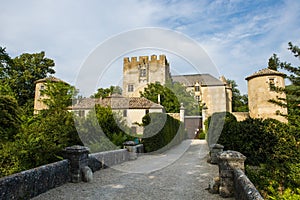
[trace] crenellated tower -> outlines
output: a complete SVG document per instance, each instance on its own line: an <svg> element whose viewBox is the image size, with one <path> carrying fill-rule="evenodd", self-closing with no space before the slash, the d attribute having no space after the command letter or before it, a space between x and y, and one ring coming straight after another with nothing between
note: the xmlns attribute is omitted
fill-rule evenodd
<svg viewBox="0 0 300 200"><path fill-rule="evenodd" d="M137 57L131 57L131 59L125 56L123 63L123 96L128 97L140 97L140 91L143 91L147 84L154 83L158 82L163 85L165 84L167 80L171 79L169 64L167 60L165 55L159 55L158 59L156 55L151 55L150 60L148 56L140 56L138 60Z"/></svg>

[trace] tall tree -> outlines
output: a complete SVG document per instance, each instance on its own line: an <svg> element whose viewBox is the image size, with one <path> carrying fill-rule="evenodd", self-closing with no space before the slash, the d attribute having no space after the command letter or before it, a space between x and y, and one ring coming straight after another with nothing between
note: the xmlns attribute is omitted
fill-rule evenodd
<svg viewBox="0 0 300 200"><path fill-rule="evenodd" d="M77 91L75 87L68 84L62 81L56 82L47 81L45 84L45 89L41 91L41 95L45 95L46 98L43 99L43 103L47 105L50 110L66 110L67 107L72 105L72 99L76 94L77 96Z"/></svg>
<svg viewBox="0 0 300 200"><path fill-rule="evenodd" d="M21 124L20 113L20 109L16 100L14 97L7 95L0 95L0 142L12 141L14 140L14 136L20 131Z"/></svg>
<svg viewBox="0 0 300 200"><path fill-rule="evenodd" d="M241 95L239 89L237 88L238 86L234 80L229 80L228 78L227 83L231 85L232 89L232 111L235 112L247 112L248 110L248 96L246 95Z"/></svg>
<svg viewBox="0 0 300 200"><path fill-rule="evenodd" d="M185 115L189 116L196 115L200 115L202 114L201 110L202 110L201 102L198 102L192 94L192 93L187 91L185 86L182 84L178 82L173 82L175 83L169 82L167 82L166 85L176 96L177 97L179 102L182 103L183 103L185 110Z"/></svg>
<svg viewBox="0 0 300 200"><path fill-rule="evenodd" d="M284 99L280 99L276 102L281 104L279 105L286 106L288 109L288 116L289 122L300 127L300 66L297 67L292 65L291 63L283 62L281 62L280 65L281 68L291 73L286 76L290 81L292 83L284 89L283 90L285 92L287 97L285 100ZM294 46L290 41L288 44L288 48L291 52L296 58L300 59L299 54L300 56L300 49L298 46ZM284 100L286 103L280 103L281 101L280 100ZM279 87L279 91L283 91L281 90Z"/></svg>
<svg viewBox="0 0 300 200"><path fill-rule="evenodd" d="M165 107L166 112L171 113L178 113L180 109L180 103L177 97L173 91L170 88L163 86L159 83L150 83L144 90L144 92L140 92L141 97L144 97L156 103L158 103L158 96L160 96L160 101L161 105Z"/></svg>
<svg viewBox="0 0 300 200"><path fill-rule="evenodd" d="M268 67L269 69L277 71L280 66L280 61L276 54L273 54L272 57L269 58L268 63Z"/></svg>
<svg viewBox="0 0 300 200"><path fill-rule="evenodd" d="M45 78L49 74L54 74L55 70L53 69L54 65L54 61L51 59L45 57L45 52L41 51L43 52L33 54L25 53L13 59L11 64L6 66L3 70L6 77L5 82L7 82L10 86L16 95L18 102L21 106L25 105L28 101L32 101L34 97L35 87L35 81L39 79Z"/></svg>
<svg viewBox="0 0 300 200"><path fill-rule="evenodd" d="M1 47L0 48L0 75L1 83L3 78L7 77L7 69L12 62L12 60L8 54L6 52L5 48Z"/></svg>

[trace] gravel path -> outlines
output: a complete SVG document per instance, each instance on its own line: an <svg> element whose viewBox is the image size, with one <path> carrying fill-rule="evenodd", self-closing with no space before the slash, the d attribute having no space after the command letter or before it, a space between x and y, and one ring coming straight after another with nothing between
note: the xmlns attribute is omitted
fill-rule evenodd
<svg viewBox="0 0 300 200"><path fill-rule="evenodd" d="M197 199L214 200L223 199L217 194L210 194L206 189L211 178L218 175L218 167L215 165L211 165L206 162L206 158L208 151L207 145L204 141L196 140L187 140L164 154L154 155L145 155L140 157L134 161L130 161L114 167L98 171L94 173L94 180L90 183L68 183L49 191L34 198L34 200L46 200L70 199L75 200L79 199L86 200L110 199L119 200L133 199L156 200L164 199L171 200L190 200Z"/></svg>

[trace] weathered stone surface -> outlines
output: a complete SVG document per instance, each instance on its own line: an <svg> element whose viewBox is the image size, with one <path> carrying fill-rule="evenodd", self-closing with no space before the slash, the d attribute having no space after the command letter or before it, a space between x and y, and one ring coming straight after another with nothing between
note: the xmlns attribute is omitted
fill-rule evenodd
<svg viewBox="0 0 300 200"><path fill-rule="evenodd" d="M127 149L122 149L118 150L108 151L91 154L89 156L89 161L88 165L92 170L93 172L108 167L118 164L122 163L129 160L129 153Z"/></svg>
<svg viewBox="0 0 300 200"><path fill-rule="evenodd" d="M244 200L263 200L262 196L260 194L253 184L248 178L242 170L238 169L237 169L235 170L234 171L234 181L235 195L235 199Z"/></svg>
<svg viewBox="0 0 300 200"><path fill-rule="evenodd" d="M64 158L68 159L70 161L69 172L71 182L77 183L81 181L82 181L82 174L81 170L85 167L88 166L89 158L88 153L89 155L89 150L88 148L83 146L82 146L77 145L73 146L65 148L64 153Z"/></svg>
<svg viewBox="0 0 300 200"><path fill-rule="evenodd" d="M210 145L210 153L209 162L212 164L218 164L218 158L217 156L218 154L223 152L224 146L219 144L214 144Z"/></svg>
<svg viewBox="0 0 300 200"><path fill-rule="evenodd" d="M220 186L219 190L220 196L225 197L230 197L234 196L234 169L239 169L243 171L244 169L244 162L246 158L246 157L239 152L235 151L225 151L223 152L218 154L219 178L220 176Z"/></svg>
<svg viewBox="0 0 300 200"><path fill-rule="evenodd" d="M209 184L209 188L208 191L213 194L219 194L220 180L220 178L218 177L214 177L216 178L213 178Z"/></svg>
<svg viewBox="0 0 300 200"><path fill-rule="evenodd" d="M92 182L93 180L93 173L91 169L87 166L85 166L82 170L82 177L84 182Z"/></svg>
<svg viewBox="0 0 300 200"><path fill-rule="evenodd" d="M0 179L0 199L6 200L15 199L28 199L38 195L63 184L68 182L69 164L69 160L63 160L61 161L42 166L32 169L8 176Z"/></svg>
<svg viewBox="0 0 300 200"><path fill-rule="evenodd" d="M128 150L129 154L129 159L132 160L138 159L137 158L139 153L143 153L144 151L144 149L143 144L135 145L130 144L132 143L124 143L124 148Z"/></svg>

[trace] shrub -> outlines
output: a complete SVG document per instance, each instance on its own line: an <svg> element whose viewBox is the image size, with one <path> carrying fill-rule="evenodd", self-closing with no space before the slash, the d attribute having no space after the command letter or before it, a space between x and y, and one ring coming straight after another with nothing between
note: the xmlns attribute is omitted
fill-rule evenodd
<svg viewBox="0 0 300 200"><path fill-rule="evenodd" d="M186 138L186 133L184 130L183 125L180 121L175 119L164 113L150 113L146 115L145 115L143 119L143 122L145 127L142 142L144 144L146 153L147 152L151 152L160 150L164 150L179 143Z"/></svg>

